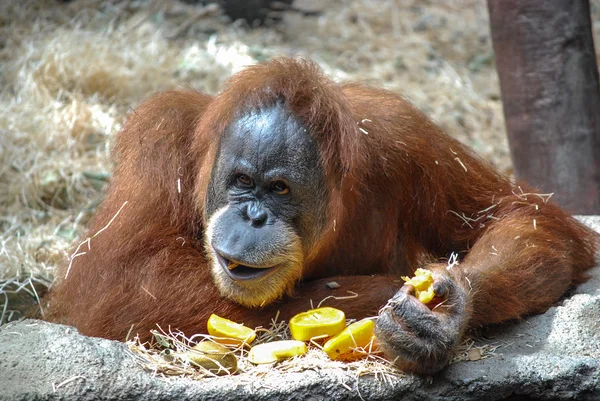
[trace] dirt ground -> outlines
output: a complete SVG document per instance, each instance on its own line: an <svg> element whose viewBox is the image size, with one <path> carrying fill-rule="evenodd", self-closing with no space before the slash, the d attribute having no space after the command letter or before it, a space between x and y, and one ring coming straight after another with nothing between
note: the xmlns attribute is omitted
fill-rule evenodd
<svg viewBox="0 0 600 401"><path fill-rule="evenodd" d="M73 241L79 236L102 197L102 190L112 170L109 154L111 142L128 111L152 92L186 85L214 94L227 77L244 66L277 55L298 55L316 60L327 73L339 80L357 80L381 86L404 94L438 122L446 131L473 148L502 171L511 174L511 164L504 128L500 95L488 25L485 0L361 0L297 1L298 8L322 11L317 17L294 12L284 14L282 23L272 27L251 29L242 21L231 23L213 7L194 6L176 2L79 0L68 3L52 0L0 1L0 324L21 316L23 299L35 300L51 280L54 266L65 261ZM592 1L594 21L600 17L600 0ZM595 36L598 41L600 31L596 27Z"/></svg>

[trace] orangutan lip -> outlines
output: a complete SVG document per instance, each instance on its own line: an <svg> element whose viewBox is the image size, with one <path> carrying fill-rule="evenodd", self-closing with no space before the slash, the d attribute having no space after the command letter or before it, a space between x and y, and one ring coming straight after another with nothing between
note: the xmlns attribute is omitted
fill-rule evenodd
<svg viewBox="0 0 600 401"><path fill-rule="evenodd" d="M231 279L238 281L254 280L262 277L273 271L277 265L268 267L254 267L241 264L236 264L238 265L232 268L231 269L230 265L237 263L225 257L215 250L215 254L220 265Z"/></svg>

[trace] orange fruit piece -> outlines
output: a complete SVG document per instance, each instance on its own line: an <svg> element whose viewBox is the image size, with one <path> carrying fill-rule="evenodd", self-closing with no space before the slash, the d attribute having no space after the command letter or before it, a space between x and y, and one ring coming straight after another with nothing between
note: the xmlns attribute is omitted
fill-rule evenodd
<svg viewBox="0 0 600 401"><path fill-rule="evenodd" d="M296 340L303 341L307 341L315 337L326 336L332 336L343 330L346 326L346 321L344 312L338 309L330 307L321 307L323 308L312 309L294 316L289 323L291 335Z"/></svg>
<svg viewBox="0 0 600 401"><path fill-rule="evenodd" d="M435 294L433 288L434 281L433 279L432 272L429 270L418 268L415 272L415 276L411 278L404 276L402 278L406 283L412 285L415 290L415 295L422 303L427 304L434 298Z"/></svg>
<svg viewBox="0 0 600 401"><path fill-rule="evenodd" d="M375 324L373 319L366 318L352 324L331 338L324 344L323 349L332 360L336 359L341 355L346 353L356 348L365 348L372 341Z"/></svg>
<svg viewBox="0 0 600 401"><path fill-rule="evenodd" d="M266 364L305 354L307 351L307 347L304 342L295 340L282 340L256 345L251 349L248 355L250 362L257 364Z"/></svg>
<svg viewBox="0 0 600 401"><path fill-rule="evenodd" d="M210 335L213 336L215 341L224 344L233 345L250 344L256 337L256 332L253 330L243 325L221 317L213 313L209 318L207 324L207 328Z"/></svg>

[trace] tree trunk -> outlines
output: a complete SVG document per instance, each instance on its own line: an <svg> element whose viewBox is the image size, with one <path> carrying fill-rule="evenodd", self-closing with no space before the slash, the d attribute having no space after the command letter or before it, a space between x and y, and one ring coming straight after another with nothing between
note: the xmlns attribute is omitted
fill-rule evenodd
<svg viewBox="0 0 600 401"><path fill-rule="evenodd" d="M492 36L501 88L508 136L517 178L527 181L545 192L555 192L553 199L573 213L584 214L600 214L600 89L592 34L589 4L589 0L488 0Z"/></svg>

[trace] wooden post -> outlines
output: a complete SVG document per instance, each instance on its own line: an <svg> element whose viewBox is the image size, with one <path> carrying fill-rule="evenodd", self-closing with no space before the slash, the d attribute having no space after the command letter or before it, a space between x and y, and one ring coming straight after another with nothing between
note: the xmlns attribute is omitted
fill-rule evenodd
<svg viewBox="0 0 600 401"><path fill-rule="evenodd" d="M555 192L553 200L576 214L600 214L600 88L593 41L588 0L488 0L492 36L503 101L505 119L516 176L539 188L542 192Z"/></svg>

